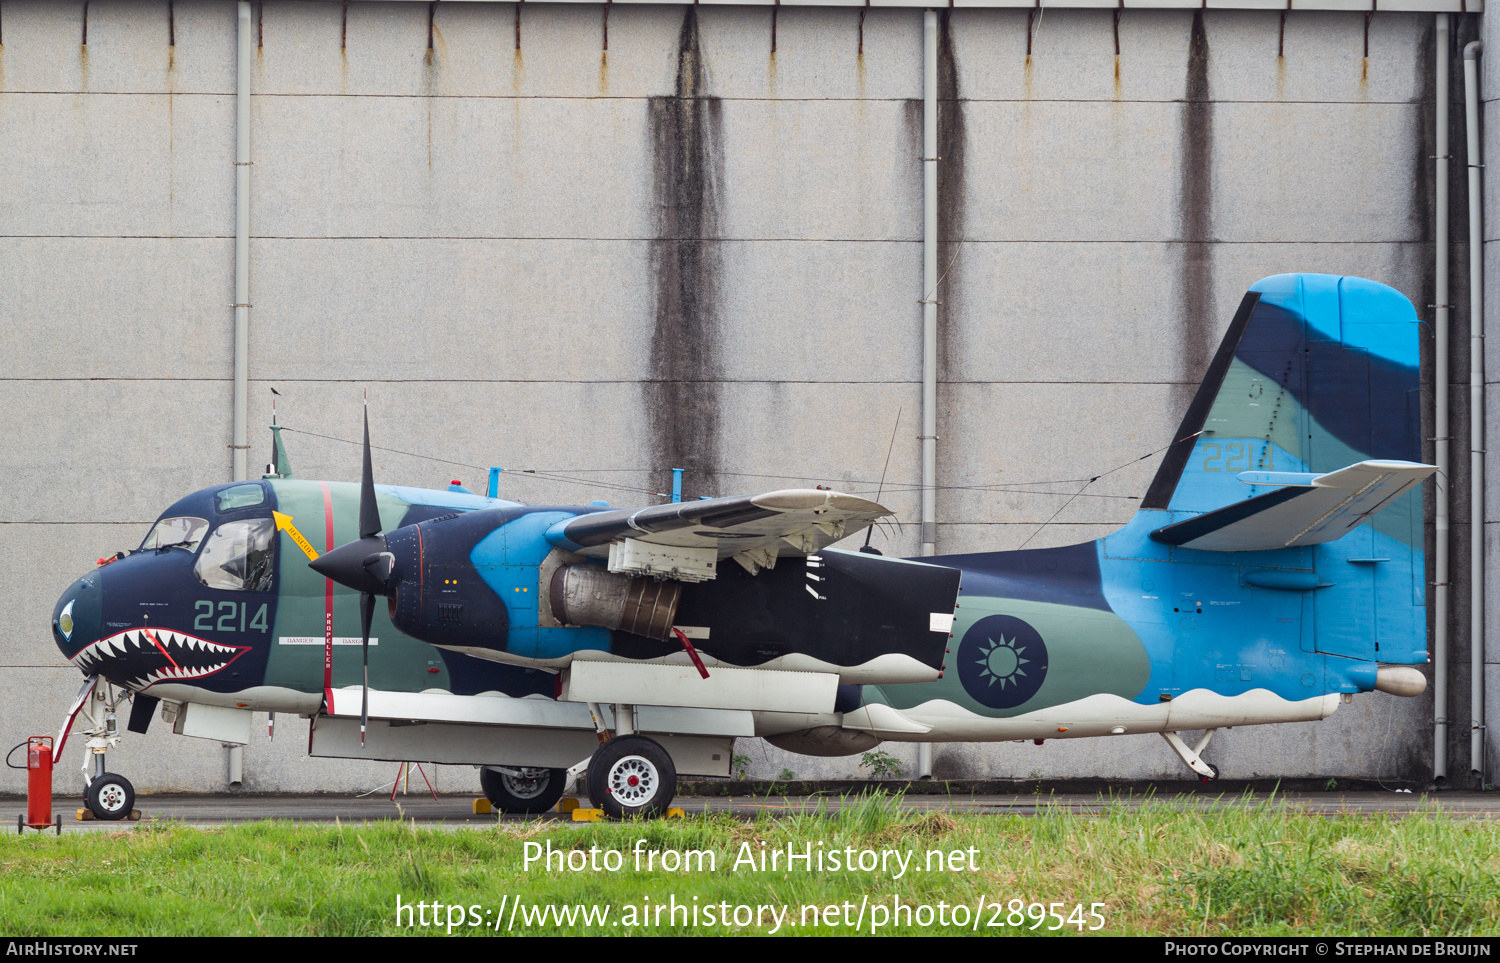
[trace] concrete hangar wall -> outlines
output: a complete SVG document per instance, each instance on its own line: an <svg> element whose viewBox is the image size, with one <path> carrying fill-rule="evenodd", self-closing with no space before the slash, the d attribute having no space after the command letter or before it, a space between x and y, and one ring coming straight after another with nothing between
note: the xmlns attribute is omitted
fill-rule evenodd
<svg viewBox="0 0 1500 963"><path fill-rule="evenodd" d="M369 388L380 481L436 487L505 465L502 495L529 501L649 503L684 466L690 497L813 483L871 492L896 431L883 499L904 522L874 535L884 551L917 555L922 341L922 9L840 6L305 2L255 3L250 194L250 467L263 461L274 386L293 460L301 477L355 478L360 392ZM1245 287L1284 270L1349 273L1392 283L1432 316L1434 0L1413 11L1306 10L1298 10L951 8L940 15L938 551L1056 545L1100 537L1129 518ZM236 4L212 0L0 1L0 585L0 730L12 741L55 728L80 679L50 642L47 619L58 593L101 554L134 546L170 501L231 476L234 271ZM1431 774L1433 701L1365 694L1324 722L1223 732L1211 754L1225 775L1423 779ZM1181 777L1180 764L1154 735L1128 741L937 747L937 777ZM282 720L277 738L245 749L246 789L348 791L388 784L391 766L306 760L303 721ZM227 782L223 749L156 728L126 738L111 765L145 790L219 789ZM850 776L858 759L809 759L752 743L753 775ZM1464 246L1454 246L1454 373L1466 372ZM1454 234L1463 237L1462 83L1455 94ZM1454 652L1466 653L1467 570L1455 561ZM1466 483L1455 476L1455 560L1466 558ZM439 788L476 786L472 770L446 769ZM1452 683L1459 720L1468 682L1459 658ZM1457 42L1477 34L1474 14L1453 17ZM1452 770L1465 771L1466 732L1457 727ZM20 790L20 773L4 770L0 790ZM75 787L71 749L58 785Z"/></svg>

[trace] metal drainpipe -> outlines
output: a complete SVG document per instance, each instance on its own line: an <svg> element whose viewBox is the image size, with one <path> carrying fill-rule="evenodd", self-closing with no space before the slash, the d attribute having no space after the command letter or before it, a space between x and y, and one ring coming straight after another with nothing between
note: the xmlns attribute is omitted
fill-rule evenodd
<svg viewBox="0 0 1500 963"><path fill-rule="evenodd" d="M937 71L939 18L934 10L925 10L923 20L923 154L924 190L923 233L923 341L921 449L922 461L921 542L920 555L936 555L935 490L936 450L937 282L938 239L937 214L939 173L938 138ZM917 775L919 779L932 778L932 745L918 742Z"/></svg>
<svg viewBox="0 0 1500 963"><path fill-rule="evenodd" d="M1450 316L1449 287L1449 147L1450 23L1448 14L1438 14L1436 29L1436 155L1435 377L1434 441L1437 470L1435 477L1434 684L1434 780L1447 779L1449 556L1450 469L1449 464L1449 340Z"/></svg>
<svg viewBox="0 0 1500 963"><path fill-rule="evenodd" d="M1480 137L1478 60L1483 43L1477 41L1467 44L1464 51L1465 103L1468 151L1470 319L1471 517L1470 521L1471 635L1471 770L1483 780L1484 764L1484 504L1484 326L1483 305L1482 150Z"/></svg>
<svg viewBox="0 0 1500 963"><path fill-rule="evenodd" d="M922 454L921 556L935 556L935 508L937 317L936 312L937 285L938 121L937 88L938 13L928 9L924 12L923 117L924 129L923 152L924 185L923 240L923 287Z"/></svg>
<svg viewBox="0 0 1500 963"><path fill-rule="evenodd" d="M236 188L233 411L233 479L247 479L247 438L249 265L250 75L253 52L253 37L250 1L241 0L238 4L236 105Z"/></svg>

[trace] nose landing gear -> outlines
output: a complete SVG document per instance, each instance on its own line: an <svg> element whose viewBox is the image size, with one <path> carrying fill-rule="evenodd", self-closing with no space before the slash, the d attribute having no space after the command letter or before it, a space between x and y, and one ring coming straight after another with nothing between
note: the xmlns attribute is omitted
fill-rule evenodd
<svg viewBox="0 0 1500 963"><path fill-rule="evenodd" d="M81 714L85 719L79 735L87 739L87 752L82 769L85 780L85 805L95 819L110 821L135 817L135 792L131 783L125 777L106 771L106 752L118 744L120 737L115 709L126 694L118 691L108 682L94 675L86 681L67 718L57 742L59 756L75 718Z"/></svg>

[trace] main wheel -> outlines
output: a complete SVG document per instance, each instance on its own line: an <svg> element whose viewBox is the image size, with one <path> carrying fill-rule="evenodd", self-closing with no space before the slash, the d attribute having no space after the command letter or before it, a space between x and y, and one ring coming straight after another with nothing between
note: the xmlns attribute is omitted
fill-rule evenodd
<svg viewBox="0 0 1500 963"><path fill-rule="evenodd" d="M480 783L486 797L499 811L510 814L532 814L546 812L554 807L564 791L567 770L523 767L508 767L517 776L489 768L480 768Z"/></svg>
<svg viewBox="0 0 1500 963"><path fill-rule="evenodd" d="M86 793L85 800L88 807L99 820L119 820L128 817L133 809L135 794L132 784L124 777L113 773L106 773L91 782Z"/></svg>
<svg viewBox="0 0 1500 963"><path fill-rule="evenodd" d="M1207 763L1212 772L1212 776L1204 776L1200 775L1200 782L1207 783L1217 781L1219 777L1219 771L1217 766L1211 763Z"/></svg>
<svg viewBox="0 0 1500 963"><path fill-rule="evenodd" d="M658 816L663 815L675 794L676 771L670 755L655 741L639 735L619 736L601 746L590 760L587 777L588 794L592 802L612 818L627 816Z"/></svg>

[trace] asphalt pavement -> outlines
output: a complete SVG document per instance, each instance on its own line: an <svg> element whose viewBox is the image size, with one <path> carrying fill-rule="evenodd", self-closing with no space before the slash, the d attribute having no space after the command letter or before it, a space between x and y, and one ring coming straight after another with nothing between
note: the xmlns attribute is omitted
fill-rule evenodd
<svg viewBox="0 0 1500 963"><path fill-rule="evenodd" d="M76 797L57 797L53 812L62 814L64 832L130 829L145 825L173 823L208 828L262 820L282 820L319 824L402 820L439 828L478 828L503 822L537 819L571 822L571 815L555 813L529 817L474 813L473 795L428 795L414 792L391 799L385 793L363 796L328 794L168 794L137 796L140 821L105 822L75 819L82 801ZM905 796L901 804L914 811L1029 816L1046 810L1095 815L1116 807L1176 807L1208 812L1270 806L1292 815L1383 817L1442 812L1459 818L1500 818L1500 793L1460 792L1371 792L1275 793L1257 792L1217 795L1202 792L1107 795L1075 793ZM857 796L680 796L672 803L690 815L712 811L751 820L761 814L837 811ZM0 811L12 822L25 808L24 798L0 797Z"/></svg>

